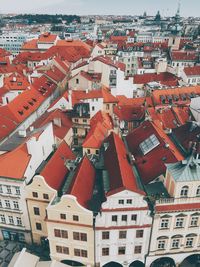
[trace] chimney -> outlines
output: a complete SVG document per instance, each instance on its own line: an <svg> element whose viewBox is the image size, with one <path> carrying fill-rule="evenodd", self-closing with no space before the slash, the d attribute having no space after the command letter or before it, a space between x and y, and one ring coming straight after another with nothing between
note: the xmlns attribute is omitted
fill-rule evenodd
<svg viewBox="0 0 200 267"><path fill-rule="evenodd" d="M22 129L18 131L19 138L20 137L25 138L27 135L26 130Z"/></svg>

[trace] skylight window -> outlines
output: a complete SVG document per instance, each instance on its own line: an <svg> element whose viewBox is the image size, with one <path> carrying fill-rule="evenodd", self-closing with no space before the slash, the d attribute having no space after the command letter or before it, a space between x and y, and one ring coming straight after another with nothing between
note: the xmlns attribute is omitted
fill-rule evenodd
<svg viewBox="0 0 200 267"><path fill-rule="evenodd" d="M159 145L160 143L156 136L153 133L152 135L140 144L139 146L143 154L144 155L145 155Z"/></svg>

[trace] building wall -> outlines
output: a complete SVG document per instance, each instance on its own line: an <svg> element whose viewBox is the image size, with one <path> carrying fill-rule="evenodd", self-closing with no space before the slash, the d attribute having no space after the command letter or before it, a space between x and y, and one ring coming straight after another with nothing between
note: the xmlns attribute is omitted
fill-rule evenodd
<svg viewBox="0 0 200 267"><path fill-rule="evenodd" d="M151 227L152 219L149 214L149 211L147 203L142 195L126 190L107 197L107 201L102 204L101 214L100 212L96 218L96 228L95 232L96 240L96 262L102 266L107 263L114 260L121 264L129 264L134 261L138 260L144 263L146 255L148 251L148 247L150 236L150 231ZM109 231L109 239L103 239L102 232L106 232ZM125 247L125 253L120 255L118 251L120 247ZM126 238L120 238L120 231L126 231ZM103 255L103 248L109 248L109 255ZM140 237L136 234L139 229L143 231ZM112 219L113 215L117 216L117 222ZM139 253L135 250L137 247L141 247ZM121 216L127 216L127 220L123 220ZM127 200L132 201L132 203L127 203ZM119 201L123 201L125 203L120 204Z"/></svg>
<svg viewBox="0 0 200 267"><path fill-rule="evenodd" d="M57 194L55 190L48 186L48 185L45 181L44 177L37 175L36 175L31 183L25 187L27 205L28 207L29 216L31 225L32 232L33 242L36 243L40 244L41 240L41 237L47 237L47 228L45 218L46 220L46 209L49 203ZM36 223L42 224L41 225L41 230L36 228ZM39 209L39 214L35 214L34 209L35 207ZM48 199L47 197L48 194Z"/></svg>
<svg viewBox="0 0 200 267"><path fill-rule="evenodd" d="M73 260L85 264L89 266L93 266L94 262L94 241L93 220L93 216L92 212L86 209L79 205L75 197L69 195L65 195L55 203L53 201L47 208L47 217L48 215L47 224L48 236L50 248L50 254L51 258L59 261L66 260ZM68 238L55 237L54 229L63 230L68 231ZM74 232L87 234L87 241L75 240L73 234ZM77 256L76 257L74 249L77 249L87 251L87 257L81 256L83 257ZM58 253L56 250L56 246L67 247L69 250L69 254L65 253ZM66 214L66 219L61 219L61 214ZM78 216L78 221L74 220L74 216Z"/></svg>
<svg viewBox="0 0 200 267"><path fill-rule="evenodd" d="M31 243L31 231L29 219L28 212L25 199L24 188L25 184L23 179L7 179L2 177L0 180L0 210L0 240L19 240L27 243Z"/></svg>
<svg viewBox="0 0 200 267"><path fill-rule="evenodd" d="M150 242L150 250L149 254L147 258L146 266L149 267L152 262L157 259L163 257L169 257L174 259L175 263L179 264L188 256L192 254L196 253L200 251L199 247L200 243L200 233L199 229L200 225L199 211L187 210L189 211L177 212L170 212L156 213L154 216L154 220L153 224L151 237ZM170 203L168 199L164 199L158 204L159 206L164 205L175 205L180 203L180 200L175 200ZM182 227L177 227L177 219L183 219L183 223ZM187 242L189 238L193 238L192 245L187 247ZM192 219L196 217L197 219L196 226L191 225ZM178 247L174 248L172 244L174 240L178 240ZM159 249L159 242L164 242L164 247ZM163 227L164 220L167 221L166 227ZM182 203L187 203L187 199L183 199ZM191 199L188 199L188 203L192 201ZM198 200L193 199L194 203Z"/></svg>

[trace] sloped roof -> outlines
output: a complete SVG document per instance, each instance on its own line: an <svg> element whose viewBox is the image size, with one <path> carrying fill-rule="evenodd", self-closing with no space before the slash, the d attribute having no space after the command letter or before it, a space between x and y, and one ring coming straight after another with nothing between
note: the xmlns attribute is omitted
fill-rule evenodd
<svg viewBox="0 0 200 267"><path fill-rule="evenodd" d="M135 159L135 164L144 183L146 184L150 182L156 178L160 175L165 173L166 169L165 163L173 163L183 159L183 157L174 144L162 129L162 126L156 121L153 122L145 121L136 129L126 137L126 138L130 152L134 155ZM159 141L159 145L146 154L144 156L140 148L140 144L150 137L153 133Z"/></svg>
<svg viewBox="0 0 200 267"><path fill-rule="evenodd" d="M15 179L23 180L26 169L31 158L31 155L28 154L26 142L20 145L20 146L13 150L2 155L0 155L0 177L4 177L8 178Z"/></svg>
<svg viewBox="0 0 200 267"><path fill-rule="evenodd" d="M185 66L184 71L187 76L200 76L200 66L195 66L193 67L186 67Z"/></svg>
<svg viewBox="0 0 200 267"><path fill-rule="evenodd" d="M65 160L68 159L75 159L75 156L67 144L63 141L59 146L58 148L45 167L40 174L45 178L45 180L49 186L56 190L60 189L63 183L65 178L69 171L65 165Z"/></svg>
<svg viewBox="0 0 200 267"><path fill-rule="evenodd" d="M109 175L109 179L110 189L107 195L111 195L123 190L128 190L139 193L140 194L144 194L144 192L138 188L136 177L133 171L132 167L129 163L127 158L127 154L125 146L122 140L118 135L113 132L109 135L109 136L105 141L108 145L108 147L104 153L104 158L105 166L108 171Z"/></svg>
<svg viewBox="0 0 200 267"><path fill-rule="evenodd" d="M188 158L182 161L176 163L170 164L166 164L166 167L176 182L187 182L200 181L200 160L196 158L195 159L193 155Z"/></svg>
<svg viewBox="0 0 200 267"><path fill-rule="evenodd" d="M74 195L79 203L81 205L86 208L88 208L88 203L91 199L92 198L95 181L95 168L87 157L88 156L84 156L77 169L76 170L74 178L73 176L73 181L67 193L68 194Z"/></svg>

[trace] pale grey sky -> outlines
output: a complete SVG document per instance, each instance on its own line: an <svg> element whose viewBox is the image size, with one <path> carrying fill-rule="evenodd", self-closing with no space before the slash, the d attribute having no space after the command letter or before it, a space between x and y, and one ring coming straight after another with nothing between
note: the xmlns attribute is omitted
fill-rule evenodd
<svg viewBox="0 0 200 267"><path fill-rule="evenodd" d="M173 15L177 9L178 4L178 0L30 0L0 0L0 13L49 13L56 14L54 13L73 14L79 14L83 15L90 14L143 14L144 10L146 10L148 14L155 14L159 10L161 11L161 15L167 16L169 15ZM200 16L200 0L181 0L181 15L186 16Z"/></svg>

